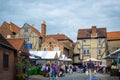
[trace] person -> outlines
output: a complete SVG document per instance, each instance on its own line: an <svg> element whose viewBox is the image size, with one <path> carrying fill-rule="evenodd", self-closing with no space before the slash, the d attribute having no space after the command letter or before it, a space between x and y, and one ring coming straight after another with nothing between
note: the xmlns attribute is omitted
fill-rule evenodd
<svg viewBox="0 0 120 80"><path fill-rule="evenodd" d="M56 80L58 80L58 63L56 61L55 64L53 66L54 73Z"/></svg>
<svg viewBox="0 0 120 80"><path fill-rule="evenodd" d="M89 71L90 69L93 73L94 71L94 63L90 60L87 64Z"/></svg>
<svg viewBox="0 0 120 80"><path fill-rule="evenodd" d="M37 72L37 74L40 74L40 67L38 63L36 66Z"/></svg>
<svg viewBox="0 0 120 80"><path fill-rule="evenodd" d="M65 68L65 72L68 73L68 65L66 63Z"/></svg>
<svg viewBox="0 0 120 80"><path fill-rule="evenodd" d="M45 78L46 74L46 67L44 63L42 66L43 75Z"/></svg>

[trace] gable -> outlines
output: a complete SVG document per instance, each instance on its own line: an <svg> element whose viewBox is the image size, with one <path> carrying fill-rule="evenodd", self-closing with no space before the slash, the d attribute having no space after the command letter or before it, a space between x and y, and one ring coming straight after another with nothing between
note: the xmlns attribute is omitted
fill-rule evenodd
<svg viewBox="0 0 120 80"><path fill-rule="evenodd" d="M30 25L26 23L25 23L21 29L16 35L16 37L22 37L23 38L33 36L38 36L32 29Z"/></svg>

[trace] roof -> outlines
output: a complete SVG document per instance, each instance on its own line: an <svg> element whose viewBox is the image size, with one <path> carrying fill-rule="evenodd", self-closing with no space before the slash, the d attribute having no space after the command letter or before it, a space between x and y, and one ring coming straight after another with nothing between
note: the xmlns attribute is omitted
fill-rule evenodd
<svg viewBox="0 0 120 80"><path fill-rule="evenodd" d="M32 26L27 23L26 24L25 22L24 27L25 25L30 27L38 36L40 36L40 32L33 26Z"/></svg>
<svg viewBox="0 0 120 80"><path fill-rule="evenodd" d="M30 55L35 55L41 57L43 59L58 59L60 56L60 51L30 51Z"/></svg>
<svg viewBox="0 0 120 80"><path fill-rule="evenodd" d="M10 22L10 24L5 21L4 21L2 25L0 26L3 27L1 26L6 27L12 32L17 33L21 28L17 26L17 25L12 22Z"/></svg>
<svg viewBox="0 0 120 80"><path fill-rule="evenodd" d="M110 40L120 40L120 31L117 31L113 32L107 32L107 39Z"/></svg>
<svg viewBox="0 0 120 80"><path fill-rule="evenodd" d="M31 27L38 36L40 36L40 32L33 26L31 26Z"/></svg>
<svg viewBox="0 0 120 80"><path fill-rule="evenodd" d="M7 38L7 40L17 51L21 51L25 53L29 53L27 49L25 49L25 46L23 49L23 45L24 47L25 45L24 41L25 43L24 38Z"/></svg>
<svg viewBox="0 0 120 80"><path fill-rule="evenodd" d="M19 31L20 31L21 28L19 27L15 24L11 22L10 21L11 30L16 33Z"/></svg>
<svg viewBox="0 0 120 80"><path fill-rule="evenodd" d="M73 48L76 46L77 42L75 42L72 44Z"/></svg>
<svg viewBox="0 0 120 80"><path fill-rule="evenodd" d="M79 29L78 32L77 39L92 38L91 36L92 32L92 29ZM96 28L97 37L98 37L102 38L107 37L106 30L106 28Z"/></svg>
<svg viewBox="0 0 120 80"><path fill-rule="evenodd" d="M12 49L16 49L3 37L0 33L0 45L3 45Z"/></svg>
<svg viewBox="0 0 120 80"><path fill-rule="evenodd" d="M54 37L51 37L50 36L46 38L45 44L46 42L49 42L49 40L53 39L52 40L54 40L64 47L68 49L68 46L65 45L65 44L62 43L62 42L60 42L55 38ZM50 42L51 42L51 41Z"/></svg>
<svg viewBox="0 0 120 80"><path fill-rule="evenodd" d="M63 34L54 34L52 35L47 35L47 39L48 37L52 37L58 40L58 41L65 40L71 40L69 41L73 42L70 38Z"/></svg>

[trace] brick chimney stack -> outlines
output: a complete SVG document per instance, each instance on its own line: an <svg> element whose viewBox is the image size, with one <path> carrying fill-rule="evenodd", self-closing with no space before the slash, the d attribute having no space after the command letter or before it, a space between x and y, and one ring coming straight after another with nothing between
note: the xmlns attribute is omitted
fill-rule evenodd
<svg viewBox="0 0 120 80"><path fill-rule="evenodd" d="M44 20L41 25L42 38L42 43L46 42L45 41L46 35L46 22Z"/></svg>
<svg viewBox="0 0 120 80"><path fill-rule="evenodd" d="M96 26L92 26L92 36L97 36L97 31Z"/></svg>

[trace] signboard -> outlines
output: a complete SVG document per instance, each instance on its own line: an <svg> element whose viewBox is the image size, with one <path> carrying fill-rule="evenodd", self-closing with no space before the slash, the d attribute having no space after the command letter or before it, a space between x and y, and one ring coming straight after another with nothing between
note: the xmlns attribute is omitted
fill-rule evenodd
<svg viewBox="0 0 120 80"><path fill-rule="evenodd" d="M25 44L26 49L29 49L27 50L32 49L32 44L28 43L30 44Z"/></svg>

